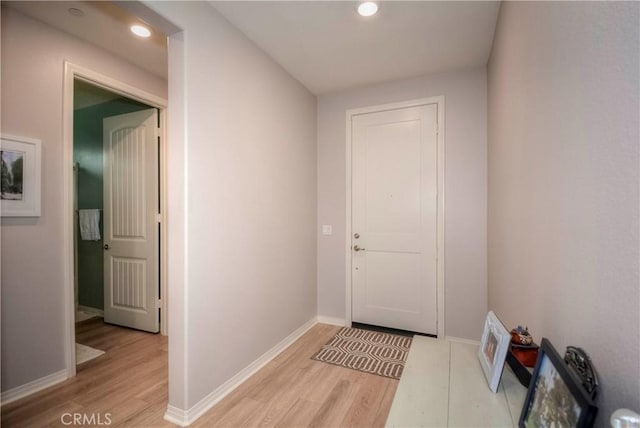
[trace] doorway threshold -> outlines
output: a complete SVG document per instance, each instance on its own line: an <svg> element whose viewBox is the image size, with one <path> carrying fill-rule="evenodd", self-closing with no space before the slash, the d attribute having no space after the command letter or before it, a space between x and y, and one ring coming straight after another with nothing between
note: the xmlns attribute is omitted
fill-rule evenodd
<svg viewBox="0 0 640 428"><path fill-rule="evenodd" d="M356 328L366 330L374 331L384 333L392 334L401 336L412 337L415 335L437 338L437 335L423 333L393 328L373 325L355 322L352 322L352 328Z"/></svg>

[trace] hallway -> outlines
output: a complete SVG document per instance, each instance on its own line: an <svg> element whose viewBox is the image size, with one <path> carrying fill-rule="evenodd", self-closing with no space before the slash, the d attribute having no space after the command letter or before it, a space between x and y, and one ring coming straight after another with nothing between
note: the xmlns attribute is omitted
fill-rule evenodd
<svg viewBox="0 0 640 428"><path fill-rule="evenodd" d="M77 376L58 385L2 407L2 427L21 427L66 426L77 413L85 418L94 418L92 423L85 420L75 426L99 425L135 427L169 427L176 426L163 419L168 399L167 380L167 337L109 325L97 317L76 324L77 342L106 351L104 355L78 366ZM311 356L334 335L338 327L318 324L195 422L193 427L310 426L351 426L384 427L399 381L311 360Z"/></svg>

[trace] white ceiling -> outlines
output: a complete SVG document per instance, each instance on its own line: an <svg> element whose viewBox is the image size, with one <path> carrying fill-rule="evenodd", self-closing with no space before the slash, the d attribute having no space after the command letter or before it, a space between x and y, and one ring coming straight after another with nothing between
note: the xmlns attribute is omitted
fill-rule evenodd
<svg viewBox="0 0 640 428"><path fill-rule="evenodd" d="M167 79L167 53L166 36L160 32L154 29L151 37L147 39L142 39L133 35L129 29L130 25L141 22L139 19L108 1L4 1L2 3L25 14L101 47L114 54L119 56L161 78ZM74 16L68 12L69 8L81 9L84 13L83 17Z"/></svg>
<svg viewBox="0 0 640 428"><path fill-rule="evenodd" d="M388 81L486 65L489 56L499 9L499 2L477 1L392 1L381 2L378 14L370 18L360 17L356 12L357 1L211 1L213 6L283 67L315 94L331 92ZM2 1L13 8L101 47L162 78L167 78L166 36L156 30L151 39L140 39L132 35L128 28L137 18L108 1ZM80 9L86 14L81 19L72 15L67 10L72 7Z"/></svg>
<svg viewBox="0 0 640 428"><path fill-rule="evenodd" d="M472 1L467 2L445 1L385 1L380 3L379 13L370 18L360 17L356 11L357 1L211 1L215 8L310 90L316 94L332 92L387 81L486 65L489 56L499 9L499 2Z"/></svg>

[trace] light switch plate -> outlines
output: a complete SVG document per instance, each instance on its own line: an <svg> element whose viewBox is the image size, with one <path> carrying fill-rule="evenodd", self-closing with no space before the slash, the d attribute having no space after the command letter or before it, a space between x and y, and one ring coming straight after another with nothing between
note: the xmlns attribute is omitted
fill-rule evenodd
<svg viewBox="0 0 640 428"><path fill-rule="evenodd" d="M325 235L331 235L333 234L332 229L332 225L322 225L322 234Z"/></svg>

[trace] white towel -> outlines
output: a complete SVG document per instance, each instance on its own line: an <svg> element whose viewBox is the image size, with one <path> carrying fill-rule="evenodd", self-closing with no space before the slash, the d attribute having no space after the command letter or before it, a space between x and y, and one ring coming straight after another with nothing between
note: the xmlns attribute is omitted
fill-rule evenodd
<svg viewBox="0 0 640 428"><path fill-rule="evenodd" d="M81 239L84 240L98 241L101 239L99 227L100 211L99 209L79 209L79 222L81 235Z"/></svg>

